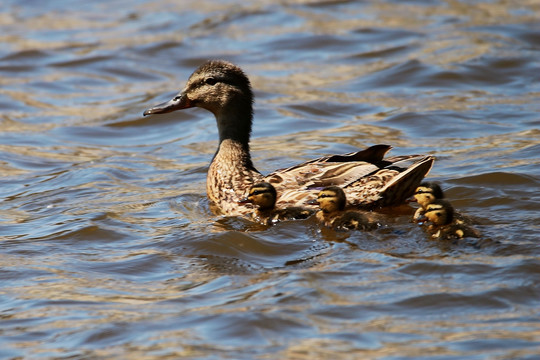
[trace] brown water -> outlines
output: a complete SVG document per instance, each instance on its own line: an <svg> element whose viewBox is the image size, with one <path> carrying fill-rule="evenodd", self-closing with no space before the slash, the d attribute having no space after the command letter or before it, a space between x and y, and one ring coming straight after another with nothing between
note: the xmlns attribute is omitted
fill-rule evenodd
<svg viewBox="0 0 540 360"><path fill-rule="evenodd" d="M519 1L260 1L249 4L226 1L35 1L3 0L0 6L0 185L0 358L15 359L367 359L540 359L540 4L537 0ZM383 215L385 227L373 233L322 231L312 220L280 224L269 229L235 218L221 218L211 214L205 194L205 173L218 141L213 115L199 109L143 118L142 110L174 95L201 61L221 57L242 66L252 79L256 96L253 153L255 165L264 173L326 154L347 152L378 143L393 144L392 155L422 153L438 157L428 179L439 181L457 210L475 218L483 239L455 244L436 242L410 221L411 211Z"/></svg>

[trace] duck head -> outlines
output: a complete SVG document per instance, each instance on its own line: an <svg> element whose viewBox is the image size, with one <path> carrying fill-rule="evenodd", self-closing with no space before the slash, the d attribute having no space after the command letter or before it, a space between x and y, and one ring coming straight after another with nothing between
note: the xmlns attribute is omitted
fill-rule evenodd
<svg viewBox="0 0 540 360"><path fill-rule="evenodd" d="M240 204L251 203L258 207L260 211L268 210L272 210L275 205L277 197L277 193L274 187L269 183L265 182L261 182L256 184L252 186L247 197L239 201Z"/></svg>
<svg viewBox="0 0 540 360"><path fill-rule="evenodd" d="M189 78L183 90L170 100L164 103L156 105L144 111L143 115L162 114L174 111L195 107L203 108L213 113L217 121L221 141L228 138L247 144L250 136L253 113L253 95L249 79L241 69L232 63L221 60L211 60L201 65Z"/></svg>
<svg viewBox="0 0 540 360"><path fill-rule="evenodd" d="M435 225L442 226L450 224L453 220L454 210L451 204L447 201L439 199L434 201L427 205L424 215L425 218Z"/></svg>
<svg viewBox="0 0 540 360"><path fill-rule="evenodd" d="M417 187L413 196L415 201L423 208L425 209L427 206L429 204L436 200L445 198L443 192L441 188L437 183L431 182L423 182Z"/></svg>
<svg viewBox="0 0 540 360"><path fill-rule="evenodd" d="M323 213L330 213L338 211L344 211L346 204L346 197L344 191L340 187L336 186L329 186L320 191L317 197L317 200L312 203L318 204Z"/></svg>

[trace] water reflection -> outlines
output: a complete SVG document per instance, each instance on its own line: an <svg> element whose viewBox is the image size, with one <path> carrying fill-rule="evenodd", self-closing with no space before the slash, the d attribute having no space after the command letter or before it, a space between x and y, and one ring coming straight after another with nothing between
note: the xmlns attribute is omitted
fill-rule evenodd
<svg viewBox="0 0 540 360"><path fill-rule="evenodd" d="M3 196L0 202L1 358L105 357L110 358L216 357L233 359L265 357L333 359L444 356L451 358L535 358L537 350L538 267L539 153L538 91L539 9L536 3L430 1L426 2L264 1L253 4L207 1L93 1L75 6L65 1L38 4L7 0L0 11L0 102L0 186ZM223 58L240 64L250 76L256 93L253 156L257 168L266 172L330 153L342 153L381 142L393 145L392 155L424 153L438 157L429 179L439 181L458 210L475 218L484 236L480 241L446 245L429 239L421 229L410 222L410 208L382 214L386 226L372 233L330 231L309 220L268 227L213 215L205 195L206 169L218 143L214 120L208 112L193 110L144 120L142 110L179 90L190 73L207 58Z"/></svg>

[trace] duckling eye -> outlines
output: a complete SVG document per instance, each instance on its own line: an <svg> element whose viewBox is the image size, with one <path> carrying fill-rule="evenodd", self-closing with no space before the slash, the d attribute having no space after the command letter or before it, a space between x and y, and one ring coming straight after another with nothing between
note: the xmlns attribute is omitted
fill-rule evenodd
<svg viewBox="0 0 540 360"><path fill-rule="evenodd" d="M205 81L206 84L214 86L212 85L214 85L218 82L217 81L215 78L209 77L211 78L206 78Z"/></svg>
<svg viewBox="0 0 540 360"><path fill-rule="evenodd" d="M436 216L439 217L443 215L439 212L436 212Z"/></svg>

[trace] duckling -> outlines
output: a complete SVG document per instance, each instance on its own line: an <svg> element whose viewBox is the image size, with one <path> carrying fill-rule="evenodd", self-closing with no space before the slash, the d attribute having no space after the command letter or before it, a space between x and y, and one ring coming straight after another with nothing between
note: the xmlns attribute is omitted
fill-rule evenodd
<svg viewBox="0 0 540 360"><path fill-rule="evenodd" d="M252 186L247 197L241 200L240 203L245 204L250 203L256 206L256 208L252 215L253 220L266 225L270 225L280 221L306 219L315 212L313 209L298 207L289 207L278 209L275 208L277 197L276 189L269 183L265 182L261 182Z"/></svg>
<svg viewBox="0 0 540 360"><path fill-rule="evenodd" d="M355 230L372 230L378 227L377 223L372 221L364 214L359 211L351 210L345 211L346 201L346 196L343 190L338 186L329 186L319 192L316 202L321 209L316 213L316 217L324 226L336 229Z"/></svg>
<svg viewBox="0 0 540 360"><path fill-rule="evenodd" d="M421 222L424 217L424 214L427 208L427 206L437 200L441 200L445 198L443 191L440 186L440 185L434 182L423 182L417 187L413 196L415 200L420 206L416 211L413 217L413 222ZM473 223L472 219L453 210L453 218L456 223L465 224L469 224L469 225Z"/></svg>
<svg viewBox="0 0 540 360"><path fill-rule="evenodd" d="M454 218L454 208L447 200L438 199L428 204L424 213L425 218L431 223L427 229L433 238L444 240L460 239L466 237L471 237L480 238L480 233L475 229Z"/></svg>
<svg viewBox="0 0 540 360"><path fill-rule="evenodd" d="M319 188L330 185L338 185L343 188L349 198L351 205L361 207L390 206L402 203L411 196L414 190L431 168L435 157L423 155L406 155L383 158L392 147L388 145L374 145L364 150L347 154L326 156L284 169L276 171L264 177L252 164L249 145L253 119L253 94L250 82L244 71L232 63L221 60L212 60L202 64L189 78L183 90L171 100L147 109L142 115L161 114L189 108L198 107L211 111L216 118L219 136L219 146L210 164L207 176L207 194L213 208L226 215L243 215L251 213L251 207L237 201L247 192L252 185L263 181L271 183L280 195L276 205L280 208L304 205L308 200L315 199Z"/></svg>
<svg viewBox="0 0 540 360"><path fill-rule="evenodd" d="M444 198L443 192L441 188L437 183L431 182L423 182L417 187L413 196L415 200L420 206L416 211L413 217L413 221L418 222L423 218L427 205L431 204L433 201Z"/></svg>

